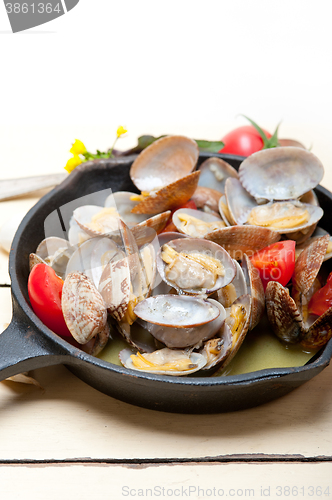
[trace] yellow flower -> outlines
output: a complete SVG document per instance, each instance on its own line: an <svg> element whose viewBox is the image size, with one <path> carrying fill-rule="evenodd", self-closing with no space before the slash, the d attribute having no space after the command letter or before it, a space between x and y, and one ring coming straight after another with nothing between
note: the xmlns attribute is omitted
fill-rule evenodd
<svg viewBox="0 0 332 500"><path fill-rule="evenodd" d="M117 130L117 138L118 138L127 132L127 128L126 130L123 126L119 126Z"/></svg>
<svg viewBox="0 0 332 500"><path fill-rule="evenodd" d="M68 160L66 165L64 168L68 171L66 172L71 173L76 167L82 163L82 161L78 154L74 154L73 157Z"/></svg>
<svg viewBox="0 0 332 500"><path fill-rule="evenodd" d="M70 150L70 154L71 152L74 156L76 155L83 154L87 151L85 146L81 140L76 139Z"/></svg>

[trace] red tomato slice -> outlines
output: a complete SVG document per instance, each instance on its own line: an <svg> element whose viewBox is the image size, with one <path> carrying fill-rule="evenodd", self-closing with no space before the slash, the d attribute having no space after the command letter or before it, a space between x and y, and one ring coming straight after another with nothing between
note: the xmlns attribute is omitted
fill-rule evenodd
<svg viewBox="0 0 332 500"><path fill-rule="evenodd" d="M246 126L238 127L227 134L221 139L225 146L218 152L244 156L249 156L254 153L261 150L263 147L263 140L259 132L251 124ZM268 138L272 137L270 133L263 129L267 137Z"/></svg>
<svg viewBox="0 0 332 500"><path fill-rule="evenodd" d="M285 286L290 280L294 271L295 263L295 241L291 240L287 240L285 241L277 242L261 250L253 255L250 259L259 272L265 291L268 281L276 281Z"/></svg>
<svg viewBox="0 0 332 500"><path fill-rule="evenodd" d="M34 311L40 320L49 328L59 335L65 337L72 337L64 319L61 306L61 300L63 284L63 280L57 276L54 270L46 264L40 263L33 267L28 280L28 292L31 304Z"/></svg>
<svg viewBox="0 0 332 500"><path fill-rule="evenodd" d="M320 289L314 294L309 302L308 309L310 314L314 314L320 316L326 312L332 305L332 273L330 273L325 286Z"/></svg>
<svg viewBox="0 0 332 500"><path fill-rule="evenodd" d="M178 231L172 220L173 213L177 210L181 208L184 208L197 209L197 207L194 201L190 200L189 201L182 205L177 207L171 211L171 212L168 224L166 226L161 233L170 232L178 232Z"/></svg>

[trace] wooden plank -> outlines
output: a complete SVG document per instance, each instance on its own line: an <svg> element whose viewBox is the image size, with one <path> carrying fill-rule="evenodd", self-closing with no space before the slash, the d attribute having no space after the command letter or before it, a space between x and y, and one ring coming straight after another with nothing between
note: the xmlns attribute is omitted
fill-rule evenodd
<svg viewBox="0 0 332 500"><path fill-rule="evenodd" d="M8 382L0 382L0 460L33 459L37 460L96 459L167 459L178 458L191 459L213 457L235 458L240 455L256 454L269 455L295 455L299 457L330 456L332 447L331 423L332 417L332 366L328 367L320 375L287 396L262 406L245 411L216 415L181 415L162 413L131 406L104 395L82 382L62 366L36 370L30 374L35 377L44 389ZM2 323L10 320L10 288L0 288L1 314L0 319Z"/></svg>
<svg viewBox="0 0 332 500"><path fill-rule="evenodd" d="M0 466L1 497L5 499L44 500L52 500L77 498L81 500L134 498L190 498L195 499L232 497L237 498L300 498L304 499L321 498L330 498L332 494L332 463L323 464L229 464L206 465L194 464L186 465L126 466L106 465L36 466Z"/></svg>

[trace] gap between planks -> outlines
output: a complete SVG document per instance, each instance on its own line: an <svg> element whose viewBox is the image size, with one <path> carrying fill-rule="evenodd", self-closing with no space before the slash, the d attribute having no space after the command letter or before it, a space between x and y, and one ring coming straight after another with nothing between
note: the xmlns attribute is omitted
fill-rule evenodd
<svg viewBox="0 0 332 500"><path fill-rule="evenodd" d="M41 459L18 459L0 460L0 467L9 465L20 466L45 467L46 466L59 466L82 465L87 466L102 465L106 466L113 465L124 466L130 468L145 468L157 466L171 465L217 465L223 463L236 463L240 464L253 463L257 464L264 463L269 463L273 464L282 463L332 463L332 456L312 456L306 457L302 455L276 455L250 454L248 455L229 455L220 457L186 458L181 459L177 458L162 459L158 458L152 459L95 459L88 458L43 460Z"/></svg>

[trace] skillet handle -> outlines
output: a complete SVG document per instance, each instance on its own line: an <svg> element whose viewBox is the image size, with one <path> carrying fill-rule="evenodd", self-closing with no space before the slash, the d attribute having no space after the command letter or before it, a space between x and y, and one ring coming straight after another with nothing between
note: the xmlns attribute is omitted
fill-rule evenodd
<svg viewBox="0 0 332 500"><path fill-rule="evenodd" d="M68 352L53 340L38 332L38 329L32 324L24 313L17 305L15 300L13 300L13 317L11 322L7 329L0 334L0 381L20 373L47 366L68 363Z"/></svg>

